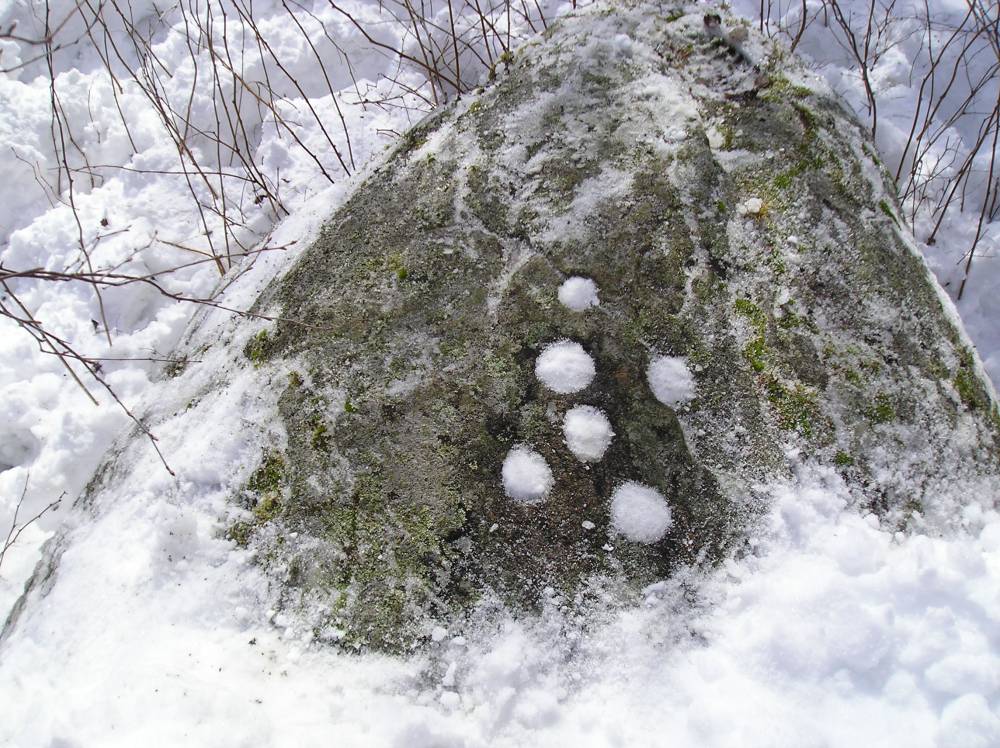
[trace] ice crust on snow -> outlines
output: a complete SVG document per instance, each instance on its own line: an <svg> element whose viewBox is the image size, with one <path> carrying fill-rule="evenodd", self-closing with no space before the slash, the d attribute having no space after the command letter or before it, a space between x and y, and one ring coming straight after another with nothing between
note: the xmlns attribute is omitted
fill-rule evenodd
<svg viewBox="0 0 1000 748"><path fill-rule="evenodd" d="M589 308L599 305L598 290L597 284L591 279L578 276L568 278L558 288L558 300L566 307L574 311L584 311Z"/></svg>
<svg viewBox="0 0 1000 748"><path fill-rule="evenodd" d="M610 422L603 411L595 407L587 405L579 405L568 410L564 416L563 425L564 434L567 445L576 457L583 461L596 461L601 459L613 439L614 433Z"/></svg>
<svg viewBox="0 0 1000 748"><path fill-rule="evenodd" d="M671 510L666 500L660 492L649 486L630 480L617 488L611 496L611 513L612 527L616 533L634 542L649 544L659 541L666 535L673 523Z"/></svg>
<svg viewBox="0 0 1000 748"><path fill-rule="evenodd" d="M560 340L547 346L537 358L535 368L536 377L549 389L560 394L571 394L585 389L593 380L596 370L593 360L579 343L568 340Z"/></svg>
<svg viewBox="0 0 1000 748"><path fill-rule="evenodd" d="M554 484L554 479L550 468L542 455L526 446L520 445L509 450L502 467L502 479L505 491L509 498L526 503L533 503L543 500Z"/></svg>
<svg viewBox="0 0 1000 748"><path fill-rule="evenodd" d="M661 403L674 407L681 405L693 399L696 395L694 378L683 357L659 356L651 361L647 371L647 380L654 395Z"/></svg>

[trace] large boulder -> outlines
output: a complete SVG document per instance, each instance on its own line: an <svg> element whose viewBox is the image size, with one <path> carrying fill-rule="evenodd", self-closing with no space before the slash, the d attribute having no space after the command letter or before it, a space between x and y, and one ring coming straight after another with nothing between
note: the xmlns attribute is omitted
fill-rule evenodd
<svg viewBox="0 0 1000 748"><path fill-rule="evenodd" d="M598 8L567 16L515 54L485 91L444 108L413 129L325 226L317 242L258 299L257 312L281 318L250 337L243 354L274 390L276 439L236 499L247 511L226 532L267 566L289 613L306 617L320 636L358 647L408 649L438 621L486 604L528 609L554 594L576 606L593 599L629 602L646 585L682 566L713 563L741 550L765 502L762 486L789 477L796 462L807 460L833 467L862 506L897 525L933 521L933 497L943 485L998 492L998 415L992 391L948 304L903 229L889 183L863 130L832 96L800 76L793 61L694 16L642 4Z"/></svg>

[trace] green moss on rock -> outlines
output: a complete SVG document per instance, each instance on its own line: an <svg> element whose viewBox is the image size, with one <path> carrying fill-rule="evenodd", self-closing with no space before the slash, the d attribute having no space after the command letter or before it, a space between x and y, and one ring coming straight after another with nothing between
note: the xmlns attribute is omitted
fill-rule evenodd
<svg viewBox="0 0 1000 748"><path fill-rule="evenodd" d="M868 414L872 422L876 424L882 424L891 422L896 419L896 409L890 397L882 392L875 396L875 397Z"/></svg>
<svg viewBox="0 0 1000 748"><path fill-rule="evenodd" d="M284 460L278 452L266 452L260 466L256 469L247 482L246 489L253 492L261 494L279 491L285 468Z"/></svg>
<svg viewBox="0 0 1000 748"><path fill-rule="evenodd" d="M255 366L259 366L268 359L273 348L273 342L268 331L265 329L260 331L248 341L244 348L244 356Z"/></svg>
<svg viewBox="0 0 1000 748"><path fill-rule="evenodd" d="M281 358L309 375L290 377L276 408L288 440L280 464L267 457L248 483L254 517L230 529L231 538L254 545L281 585L281 606L315 617L316 631L335 629L346 646L408 652L431 619L460 617L484 596L515 609L537 609L547 587L580 605L594 588L606 599L637 600L644 586L687 564L712 564L737 548L758 507L746 501L761 484L790 476L784 448L790 444L839 468L846 482L882 513L902 512L912 499L861 451L875 423L922 429L928 444L943 444L961 399L990 445L989 397L956 339L923 266L895 233L870 223L884 195L861 167L863 133L835 102L774 75L764 90L749 65L700 36L701 24L650 24L648 9L614 6L583 22L570 17L553 25L549 40L519 52L517 63L468 107L446 107L416 128L328 222L314 245L260 299L261 308L280 309L281 320L249 342L244 353L257 367ZM610 495L626 479L652 485L669 498L675 524L664 539L646 546L616 536L610 524ZM566 338L579 342L596 364L593 382L573 396L550 392L535 376L534 363L546 344ZM505 456L517 444L528 444L546 459L555 481L545 501L528 506L506 497L500 475ZM616 434L602 460L584 465L566 448L561 418L575 404L590 404L606 412ZM651 358L659 354L683 356L696 379L698 398L677 408L658 402L645 379ZM723 166L694 119L681 128L663 118L664 74L676 84L676 94L723 134L723 148L744 151ZM571 274L593 278L600 290L601 305L581 313L563 308L555 298L560 283ZM651 52L625 59L600 42L626 33ZM729 212L754 194L768 209L754 218ZM926 461L922 479L931 486L947 468ZM413 155L433 137L433 160ZM961 362L942 378L941 361ZM908 311L887 322L886 309ZM592 35L597 18L608 34Z"/></svg>

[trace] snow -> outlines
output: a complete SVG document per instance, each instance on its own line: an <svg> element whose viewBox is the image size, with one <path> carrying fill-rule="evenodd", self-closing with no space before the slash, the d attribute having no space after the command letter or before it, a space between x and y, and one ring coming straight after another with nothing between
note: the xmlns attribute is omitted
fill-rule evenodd
<svg viewBox="0 0 1000 748"><path fill-rule="evenodd" d="M772 505L749 553L709 573L687 572L645 590L643 605L574 622L553 598L540 616L500 617L461 635L435 628L429 654L405 658L343 655L305 640L307 632L269 624L258 609L267 584L245 557L213 534L213 507L224 503L223 492L210 489L222 474L205 461L200 442L185 451L175 466L186 483L196 468L203 503L184 503L148 454L137 467L148 478L130 494L120 494L77 530L56 584L40 611L6 643L0 666L0 693L6 706L0 741L10 745L128 745L145 744L306 746L330 744L392 746L649 745L650 736L669 734L677 746L870 745L995 745L997 732L995 631L1000 615L1000 516L994 511L970 514L969 527L954 538L899 534L851 508L849 494L834 473L804 465L795 481L771 486ZM180 442L194 423L209 423L255 390L250 380L163 436ZM221 429L208 435L219 458L248 437Z"/></svg>
<svg viewBox="0 0 1000 748"><path fill-rule="evenodd" d="M658 356L653 358L647 370L647 380L651 390L656 398L662 403L672 407L676 407L692 400L696 394L696 390L694 378L683 357Z"/></svg>
<svg viewBox="0 0 1000 748"><path fill-rule="evenodd" d="M611 497L611 516L612 526L615 532L631 541L646 544L654 543L664 538L673 523L671 510L666 500L660 492L653 488L637 482L629 481L615 489Z"/></svg>
<svg viewBox="0 0 1000 748"><path fill-rule="evenodd" d="M577 276L573 276L564 281L558 289L558 300L566 307L574 311L582 311L599 305L598 290L597 284L591 279Z"/></svg>
<svg viewBox="0 0 1000 748"><path fill-rule="evenodd" d="M604 412L597 408L587 405L580 405L569 409L564 416L563 427L566 443L575 456L583 461L596 461L601 459L611 442L614 434L611 424Z"/></svg>
<svg viewBox="0 0 1000 748"><path fill-rule="evenodd" d="M552 472L544 458L537 452L520 444L509 451L502 465L502 479L505 492L511 498L524 503L534 503L544 499L554 484Z"/></svg>
<svg viewBox="0 0 1000 748"><path fill-rule="evenodd" d="M246 480L265 445L282 439L256 416L269 412L259 371L235 366L243 342L227 315L213 311L185 348L196 359L178 379L163 379L153 361L107 361L108 376L126 402L148 416L177 477L167 475L147 443L119 439L128 422L99 392L95 408L53 360L8 325L0 329L0 517L9 516L29 474L28 513L66 492L62 508L25 531L0 568L0 619L11 608L45 541L60 531L65 551L49 595L35 600L0 649L0 745L393 746L651 745L668 738L674 746L901 745L930 748L1000 746L1000 597L1000 520L994 496L943 490L937 511L957 518L954 529L897 532L857 506L837 475L794 454L795 479L759 488L769 506L744 553L707 572L688 568L646 589L642 606L568 614L555 597L538 616L498 614L460 634L437 625L428 631L429 652L403 657L341 655L280 617L268 618L269 582L249 555L219 535L232 516L231 488ZM24 288L32 308L52 321L55 331L97 356L146 357L167 354L183 336L192 311L137 289L121 289L106 299L115 338L111 349L94 332L95 305L88 288ZM111 170L97 187L79 195L91 239L103 216L129 234L100 240L100 260L117 263L155 236L203 247L181 178ZM94 53L83 42L59 56L62 101L86 127L76 133L83 147L103 163L171 169L176 157L137 93L126 85L121 95L135 121L136 155L126 145ZM357 180L323 188L315 166L268 122L261 122L255 158L289 179L284 198L293 215L278 226L269 243L290 249L265 253L227 292L226 301L246 307L307 243ZM71 213L35 189L31 168L15 158L0 161L0 241L5 262L62 268L75 259ZM31 75L0 75L0 141L48 173L53 168L46 82ZM880 150L898 153L923 71L918 38L897 33L871 78L879 95ZM996 222L989 224L959 311L995 382L1000 380L1000 268ZM863 113L865 96L842 49L817 22L805 34L798 51L812 56L825 79ZM950 215L934 246L918 245L954 297L977 215ZM404 108L347 108L363 136L353 142L359 164L388 142L377 134L407 127ZM122 450L117 469L133 475L128 485L72 506L110 445ZM694 382L682 359L648 379L657 398L671 405L694 396ZM201 265L174 276L177 291L205 294L220 281L212 269ZM281 45L306 88L319 81L303 43L286 36ZM387 57L369 50L357 70L362 90L392 67ZM152 41L158 57L173 66L190 54L175 32ZM638 81L661 97L665 133L684 131L669 89ZM322 15L331 36L351 51L363 49L348 25ZM18 34L30 30L30 3L7 3L0 28L20 13ZM144 259L155 271L187 256L158 245ZM250 232L264 239L274 220L262 211L249 217ZM614 560L616 551L591 520L577 520ZM602 186L597 179L581 191L580 213L585 216ZM964 4L940 3L934 9L943 23L966 11ZM642 529L665 507L649 498L653 510L629 514ZM287 28L289 11L274 2L270 28ZM33 53L2 41L4 64ZM607 39L615 55L640 54L620 39ZM895 11L904 24L922 4L906 2ZM868 5L853 0L840 5L864 19ZM734 7L752 17L759 4L738 0ZM785 23L795 29L798 4L789 4ZM292 93L287 111L301 112L304 99ZM132 3L137 18L150 11L149 3ZM56 19L73 5L53 2ZM955 126L955 143L970 134ZM918 238L929 232L918 217ZM328 4L305 4L317 14Z"/></svg>
<svg viewBox="0 0 1000 748"><path fill-rule="evenodd" d="M568 340L561 340L547 345L536 360L535 371L537 378L549 389L560 394L570 394L578 392L588 387L597 372L592 358L579 343Z"/></svg>
<svg viewBox="0 0 1000 748"><path fill-rule="evenodd" d="M737 212L741 215L749 215L756 216L761 214L764 205L762 199L755 197L749 198L749 199L737 206Z"/></svg>
<svg viewBox="0 0 1000 748"><path fill-rule="evenodd" d="M549 220L549 224L540 237L543 241L558 241L570 238L582 238L582 231L588 217L593 215L606 200L627 195L632 188L634 175L631 171L619 169L604 163L599 174L587 178L574 189L572 202L569 211L564 215L554 217ZM545 112L534 114L528 106L522 117L539 117L534 123L536 127L545 120Z"/></svg>

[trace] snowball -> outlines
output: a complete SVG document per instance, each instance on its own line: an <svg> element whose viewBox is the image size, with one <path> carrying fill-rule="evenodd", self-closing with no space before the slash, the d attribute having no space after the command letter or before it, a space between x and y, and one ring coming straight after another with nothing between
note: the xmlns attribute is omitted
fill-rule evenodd
<svg viewBox="0 0 1000 748"><path fill-rule="evenodd" d="M595 461L601 459L614 435L610 422L602 411L592 406L580 405L570 409L564 417L563 428L567 445L576 457L583 461Z"/></svg>
<svg viewBox="0 0 1000 748"><path fill-rule="evenodd" d="M595 374L595 366L593 360L580 344L567 340L561 340L547 346L538 357L535 368L536 375L546 387L560 394L574 393L588 387Z"/></svg>
<svg viewBox="0 0 1000 748"><path fill-rule="evenodd" d="M647 380L654 395L661 403L671 406L676 406L689 401L695 397L695 384L694 379L683 358L675 357L661 356L653 359L647 371Z"/></svg>
<svg viewBox="0 0 1000 748"><path fill-rule="evenodd" d="M763 201L759 198L755 197L747 200L737 208L737 212L741 215L759 215L763 209Z"/></svg>
<svg viewBox="0 0 1000 748"><path fill-rule="evenodd" d="M612 526L615 532L632 541L647 544L656 542L663 538L672 525L671 511L665 499L657 490L637 482L629 481L617 488L612 495L611 504L611 516Z"/></svg>
<svg viewBox="0 0 1000 748"><path fill-rule="evenodd" d="M502 469L502 478L505 491L510 498L527 503L536 502L544 498L554 483L552 473L545 460L539 453L524 446L516 446L509 451L504 461Z"/></svg>
<svg viewBox="0 0 1000 748"><path fill-rule="evenodd" d="M563 282L558 291L558 299L565 306L574 311L583 311L590 307L599 305L598 288L593 280L586 278L574 276Z"/></svg>
<svg viewBox="0 0 1000 748"><path fill-rule="evenodd" d="M725 138L722 132L719 131L716 127L712 126L707 129L706 132L710 147L714 150L722 149L725 143Z"/></svg>

